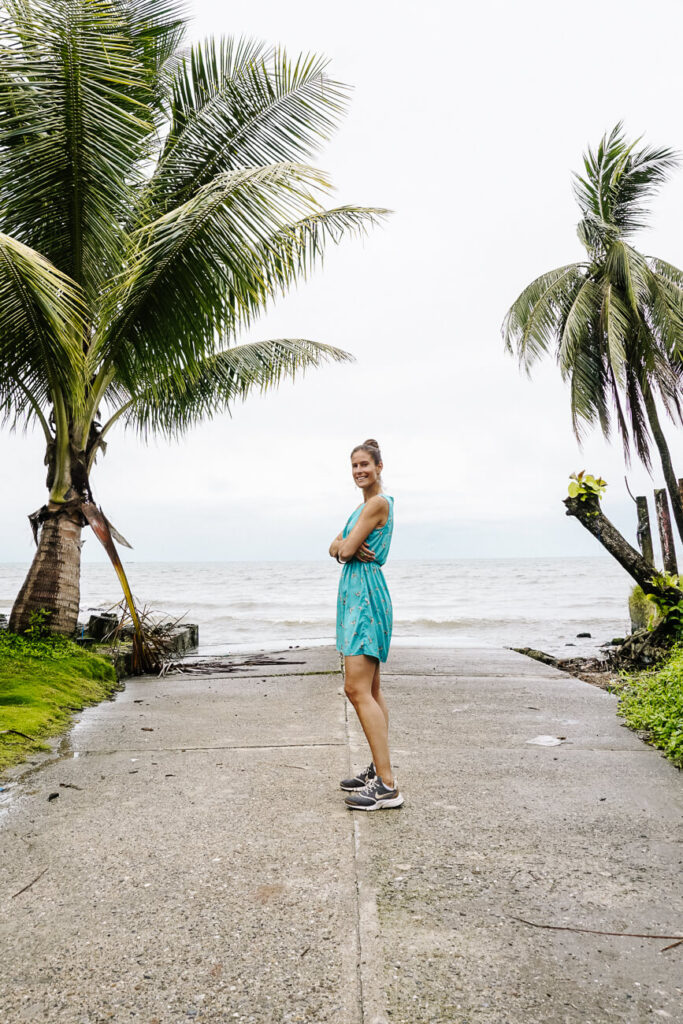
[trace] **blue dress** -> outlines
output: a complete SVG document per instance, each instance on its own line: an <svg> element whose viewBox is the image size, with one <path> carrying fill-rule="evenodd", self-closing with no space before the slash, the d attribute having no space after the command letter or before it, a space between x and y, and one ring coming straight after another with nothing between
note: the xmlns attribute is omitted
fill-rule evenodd
<svg viewBox="0 0 683 1024"><path fill-rule="evenodd" d="M376 556L374 561L364 562L354 558L343 566L338 590L336 644L337 650L346 655L363 654L386 662L392 633L393 616L391 599L381 566L386 562L393 532L393 497L382 495L389 503L389 515L385 525L372 531L366 539L367 544ZM346 538L357 521L363 508L362 504L352 514L345 525L342 536Z"/></svg>

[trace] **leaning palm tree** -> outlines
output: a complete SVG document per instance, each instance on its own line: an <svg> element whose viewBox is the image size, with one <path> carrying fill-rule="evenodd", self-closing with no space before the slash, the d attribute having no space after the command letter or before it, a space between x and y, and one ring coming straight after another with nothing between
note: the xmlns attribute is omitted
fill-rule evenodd
<svg viewBox="0 0 683 1024"><path fill-rule="evenodd" d="M110 526L94 504L90 481L93 465L115 423L147 433L176 436L202 419L228 410L234 401L325 360L347 358L345 351L296 338L236 345L240 330L251 324L271 299L308 274L328 243L370 226L385 211L348 206L326 209L327 177L305 162L334 129L345 109L347 89L327 76L325 61L313 55L291 60L284 52L251 41L223 39L181 49L185 24L177 0L4 0L0 62L0 413L11 426L37 424L45 436L48 500L32 518L38 551L10 616L12 630L26 629L36 609L48 611L53 632L72 632L78 612L81 530L88 521L111 549Z"/></svg>
<svg viewBox="0 0 683 1024"><path fill-rule="evenodd" d="M508 311L502 329L507 350L515 351L528 372L539 357L552 351L570 388L572 423L579 440L585 427L598 422L607 437L615 418L628 462L631 444L649 470L651 437L655 440L678 528L683 540L683 505L658 409L658 402L672 420L680 423L683 332L683 272L660 259L644 256L630 244L630 237L646 224L647 200L665 180L670 169L679 162L676 154L667 148L636 148L637 142L627 143L620 123L600 143L595 153L590 148L584 158L584 175L574 175L574 191L582 214L577 233L587 253L585 261L564 265L537 278L521 294Z"/></svg>

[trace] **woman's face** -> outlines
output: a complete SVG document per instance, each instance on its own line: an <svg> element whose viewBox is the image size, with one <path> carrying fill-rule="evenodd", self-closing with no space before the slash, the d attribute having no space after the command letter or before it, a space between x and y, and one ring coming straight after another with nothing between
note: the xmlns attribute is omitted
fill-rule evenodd
<svg viewBox="0 0 683 1024"><path fill-rule="evenodd" d="M361 449L353 453L351 460L352 474L355 484L360 488L365 488L370 486L378 481L380 475L382 464L376 465L371 455L367 452Z"/></svg>

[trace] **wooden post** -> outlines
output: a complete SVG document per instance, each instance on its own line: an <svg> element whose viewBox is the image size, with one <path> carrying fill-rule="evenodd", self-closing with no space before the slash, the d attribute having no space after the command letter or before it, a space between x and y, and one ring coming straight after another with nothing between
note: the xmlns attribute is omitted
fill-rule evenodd
<svg viewBox="0 0 683 1024"><path fill-rule="evenodd" d="M645 496L636 496L637 514L637 538L640 549L644 559L650 564L654 566L654 555L647 500Z"/></svg>
<svg viewBox="0 0 683 1024"><path fill-rule="evenodd" d="M666 489L662 488L654 490L655 504L662 550L663 567L666 572L677 574L678 570L668 501Z"/></svg>

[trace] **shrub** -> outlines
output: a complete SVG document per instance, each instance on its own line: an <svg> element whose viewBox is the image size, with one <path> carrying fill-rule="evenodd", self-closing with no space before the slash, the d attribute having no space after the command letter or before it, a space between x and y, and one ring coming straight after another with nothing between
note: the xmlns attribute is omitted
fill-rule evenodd
<svg viewBox="0 0 683 1024"><path fill-rule="evenodd" d="M620 693L619 714L630 728L646 731L648 740L657 747L679 768L683 767L683 645L678 645L663 665L654 671L643 672L624 677L624 688Z"/></svg>

